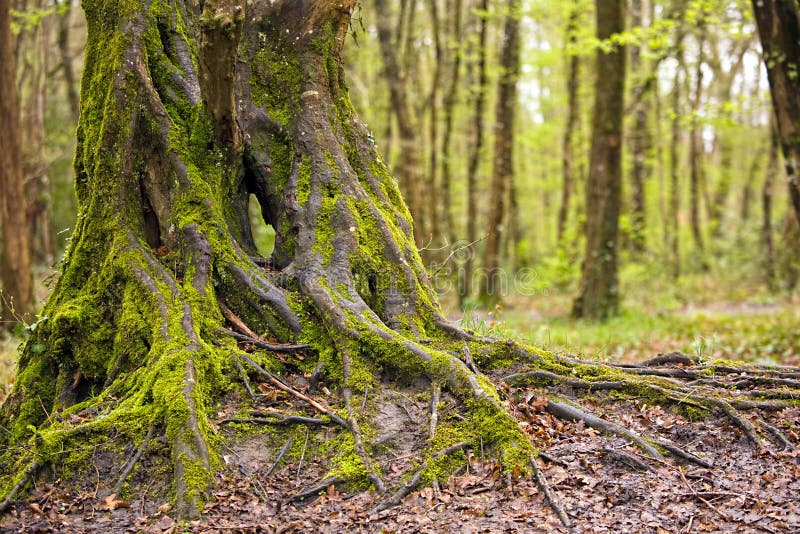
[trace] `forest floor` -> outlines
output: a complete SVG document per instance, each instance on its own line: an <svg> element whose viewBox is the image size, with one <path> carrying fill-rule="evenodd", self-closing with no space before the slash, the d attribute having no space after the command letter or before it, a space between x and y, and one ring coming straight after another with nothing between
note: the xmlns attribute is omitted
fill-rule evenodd
<svg viewBox="0 0 800 534"><path fill-rule="evenodd" d="M326 457L305 457L305 461L285 463L268 476L276 453L246 439L235 440L226 456L227 472L219 474L215 491L199 522L175 522L166 499L128 502L98 490L102 484L77 490L58 481L37 486L25 501L17 503L0 520L0 532L282 532L654 532L800 532L800 407L762 415L768 423L781 428L796 448L783 451L771 444L757 451L727 419L716 417L691 422L673 410L647 405L642 398L625 402L601 395L583 400L584 406L639 433L671 441L712 464L711 468L649 458L624 439L602 435L581 423L563 422L532 403L517 412L538 447L547 455L536 461L571 521L571 529L563 526L532 479L503 476L498 465L483 461L480 450L469 451L470 465L436 490L427 486L411 493L397 507L374 514L368 511L382 499L372 492L349 493L346 488L330 486L304 502L292 502L289 497L324 478ZM676 350L707 357L799 365L800 361L800 314L797 297L682 302L656 314L640 303L604 325L567 320L568 299L558 294L534 299L513 299L490 314L468 313L462 324L485 333L516 337L549 350L614 361L638 361L656 354ZM10 382L17 340L5 339L0 346L0 370L3 385ZM415 461L413 455L401 455L385 468L387 473L401 473ZM426 407L408 395L405 409L422 413ZM544 392L533 387L514 391L524 399ZM140 491L151 491L147 481L141 481ZM261 448L261 455L252 455L253 448Z"/></svg>

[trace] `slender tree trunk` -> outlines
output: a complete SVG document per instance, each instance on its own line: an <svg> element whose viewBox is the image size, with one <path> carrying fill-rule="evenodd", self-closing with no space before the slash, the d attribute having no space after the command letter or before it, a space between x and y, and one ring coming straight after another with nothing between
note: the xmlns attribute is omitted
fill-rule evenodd
<svg viewBox="0 0 800 534"><path fill-rule="evenodd" d="M609 54L599 49L597 55L597 76L594 107L590 171L587 191L586 246L579 293L573 304L573 316L603 319L617 313L619 302L617 265L618 241L618 230L621 194L621 157L624 104L625 66L626 62L624 49L616 46ZM596 0L597 37L605 40L625 30L625 0Z"/></svg>
<svg viewBox="0 0 800 534"><path fill-rule="evenodd" d="M567 84L567 119L562 143L563 173L562 181L561 202L558 213L557 226L557 240L561 244L568 220L572 194L575 187L576 164L575 143L580 114L578 94L579 82L580 59L577 50L576 51L581 10L575 1L571 7L566 30L567 39L565 49L568 67Z"/></svg>
<svg viewBox="0 0 800 534"><path fill-rule="evenodd" d="M63 76L70 108L75 124L78 121L80 109L78 89L73 63L73 53L70 46L72 3L73 0L62 0L59 6L58 13L56 17L57 23L57 35L56 40L60 58L59 66Z"/></svg>
<svg viewBox="0 0 800 534"><path fill-rule="evenodd" d="M462 22L463 0L454 0L452 42L450 46L452 57L450 79L450 84L445 97L444 106L444 127L442 145L442 195L441 202L444 212L444 225L448 243L453 244L457 241L455 223L453 218L452 195L452 171L451 160L453 127L455 107L457 102L460 79L461 61L463 53L462 36Z"/></svg>
<svg viewBox="0 0 800 534"><path fill-rule="evenodd" d="M3 1L0 5L0 126L0 194L0 220L3 236L0 269L0 287L2 291L0 307L0 328L10 328L17 324L18 320L30 321L34 307L29 235L26 214L26 202L23 181L20 120L12 37L11 33L10 2Z"/></svg>
<svg viewBox="0 0 800 534"><path fill-rule="evenodd" d="M494 128L495 140L493 160L493 173L491 183L487 235L484 257L485 276L482 280L481 296L484 301L493 303L500 300L500 247L504 231L505 201L513 171L513 153L517 90L517 82L519 71L519 49L520 45L518 12L519 0L508 0L500 64L502 71L498 85L497 103Z"/></svg>
<svg viewBox="0 0 800 534"><path fill-rule="evenodd" d="M703 24L699 30L698 41L698 56L695 71L695 81L694 93L692 97L692 107L690 135L690 220L692 235L694 240L696 255L700 260L702 265L706 265L704 257L705 251L700 214L700 202L704 171L703 166L704 151L700 121L700 109L703 99L703 79L704 49L706 42L706 30Z"/></svg>
<svg viewBox="0 0 800 534"><path fill-rule="evenodd" d="M680 21L675 46L678 66L675 70L671 97L672 117L671 121L670 150L669 156L670 166L669 203L667 228L668 232L667 240L669 245L671 271L673 278L677 279L681 273L680 240L680 176L681 172L680 165L680 150L682 134L681 121L681 74L684 57L683 44L685 34L684 21Z"/></svg>
<svg viewBox="0 0 800 534"><path fill-rule="evenodd" d="M477 70L478 84L474 103L473 126L474 139L469 159L467 177L467 240L474 247L478 240L477 220L478 216L478 174L484 146L484 115L488 80L487 69L487 58L488 0L480 0L479 30ZM464 306L473 289L473 277L475 270L475 259L477 255L474 248L469 250L464 265L463 276L459 286L460 305Z"/></svg>
<svg viewBox="0 0 800 534"><path fill-rule="evenodd" d="M400 156L394 171L403 187L403 192L411 212L419 220L414 229L417 246L423 245L425 233L422 226L423 201L422 186L419 174L420 147L412 115L405 78L401 74L397 48L397 41L392 36L391 19L380 15L377 19L377 30L384 66L384 72L389 88L392 107L397 121ZM377 13L385 13L389 9L385 0L373 0ZM410 56L411 52L407 50L406 54Z"/></svg>
<svg viewBox="0 0 800 534"><path fill-rule="evenodd" d="M631 174L631 245L634 252L641 255L646 249L645 231L647 222L645 190L645 182L648 174L647 157L651 142L648 126L648 119L650 104L649 96L650 92L644 73L644 63L642 59L642 45L632 46L631 53L631 72L640 76L643 81L637 89L638 93L634 113L634 127L631 136L632 167ZM635 27L643 27L644 20L642 0L631 0L631 24Z"/></svg>
<svg viewBox="0 0 800 534"><path fill-rule="evenodd" d="M800 20L796 1L774 0L753 0L753 5L771 90L773 108L775 112L789 184L789 191L794 213L800 223L800 147L800 77L797 72L800 61Z"/></svg>
<svg viewBox="0 0 800 534"><path fill-rule="evenodd" d="M764 249L764 276L768 288L773 291L777 289L777 284L774 240L773 233L773 214L772 205L774 184L779 171L779 159L780 141L776 126L773 118L770 122L770 138L768 160L762 192L762 238Z"/></svg>
<svg viewBox="0 0 800 534"><path fill-rule="evenodd" d="M27 232L31 242L32 262L50 265L55 257L55 242L53 237L47 160L44 153L45 85L48 68L48 57L51 16L43 16L34 24L23 25L16 39L16 57L18 88L21 116L20 128L23 163L23 173L26 195ZM44 12L50 4L42 0L17 0L14 7L20 12Z"/></svg>
<svg viewBox="0 0 800 534"><path fill-rule="evenodd" d="M439 173L439 154L441 149L439 141L439 111L440 89L444 62L441 38L441 22L439 13L438 0L428 0L432 25L434 45L434 60L433 75L430 92L428 96L429 128L429 174L427 182L427 196L429 220L430 242L432 246L429 257L436 257L443 240L440 212L444 211L445 206L442 206L442 200Z"/></svg>

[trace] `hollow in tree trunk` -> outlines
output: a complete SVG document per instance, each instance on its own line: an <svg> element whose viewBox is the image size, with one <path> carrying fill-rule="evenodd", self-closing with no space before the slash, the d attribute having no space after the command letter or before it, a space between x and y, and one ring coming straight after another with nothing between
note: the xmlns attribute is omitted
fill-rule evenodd
<svg viewBox="0 0 800 534"><path fill-rule="evenodd" d="M126 493L151 512L170 495L180 518L198 517L218 471L226 469L222 450L234 449L238 433L225 431L230 424L244 424L259 464L267 459L271 434L253 431L258 424L313 428L314 455L327 460L328 476L294 497L307 498L334 484L353 483L376 490L376 511L398 503L418 484L444 478L468 460L466 448L491 454L513 473L533 472L534 445L509 411L515 401L499 391L479 369L519 360L519 371L504 380L567 385L578 390L615 389L703 412L719 408L756 443L756 429L734 409L779 409L798 401L785 369L706 363L679 354L624 368L559 357L511 342L479 338L445 322L414 245L410 215L367 130L353 112L344 83L339 55L355 1L262 3L206 0L202 13L194 2L121 3L84 0L89 32L76 160L79 218L60 278L22 352L14 388L1 410L0 510L8 509L34 479L53 477L99 495ZM550 412L626 438L657 458L667 451L701 462L673 445L647 439L570 404L551 399L545 404ZM251 235L247 206L250 195L258 200L264 220L276 230L275 248L270 258L259 257ZM754 391L757 401L729 388L729 380L781 385L781 389ZM419 459L401 474L382 467L403 454ZM401 414L397 398L412 399L430 409ZM711 375L722 388L719 392L697 389ZM291 448L291 433L274 464Z"/></svg>

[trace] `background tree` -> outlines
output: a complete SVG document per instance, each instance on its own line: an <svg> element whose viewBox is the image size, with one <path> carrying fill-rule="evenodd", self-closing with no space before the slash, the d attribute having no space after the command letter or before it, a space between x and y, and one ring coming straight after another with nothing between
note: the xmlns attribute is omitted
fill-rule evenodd
<svg viewBox="0 0 800 534"><path fill-rule="evenodd" d="M2 261L0 265L0 284L2 288L2 304L0 308L0 319L4 328L15 325L18 318L29 320L33 311L33 282L31 269L29 236L27 231L26 202L23 179L19 124L20 124L13 45L9 2L3 2L0 8L0 101L0 144L3 148L0 152L0 217L3 232Z"/></svg>
<svg viewBox="0 0 800 534"><path fill-rule="evenodd" d="M782 145L793 208L800 222L800 180L797 173L800 168L800 133L797 128L800 123L800 78L797 73L800 68L800 21L797 4L793 1L769 0L753 0L753 6L771 90L772 101Z"/></svg>
<svg viewBox="0 0 800 534"><path fill-rule="evenodd" d="M505 230L503 225L506 208L506 199L513 176L513 152L515 119L517 104L517 84L519 73L519 53L520 46L518 0L508 0L500 66L502 70L499 83L494 128L495 140L493 160L493 171L491 184L484 266L485 271L481 290L482 296L486 301L495 302L499 300L499 282L500 246Z"/></svg>
<svg viewBox="0 0 800 534"><path fill-rule="evenodd" d="M587 212L585 231L586 243L579 293L573 304L573 316L580 317L605 318L617 312L619 302L617 265L618 235L621 189L621 159L625 72L625 49L613 41L613 36L623 31L625 27L625 2L621 0L598 0L596 4L596 26L598 39L605 41L597 53L597 75L592 133L591 160L587 188L586 206Z"/></svg>

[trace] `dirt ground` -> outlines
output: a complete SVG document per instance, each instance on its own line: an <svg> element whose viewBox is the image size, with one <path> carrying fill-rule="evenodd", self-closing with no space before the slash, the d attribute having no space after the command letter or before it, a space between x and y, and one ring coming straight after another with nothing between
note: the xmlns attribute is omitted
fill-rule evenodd
<svg viewBox="0 0 800 534"><path fill-rule="evenodd" d="M769 442L758 451L722 417L690 422L671 410L641 404L636 400L621 403L608 398L600 404L583 405L642 434L669 440L714 465L707 469L672 459L658 460L647 457L624 439L602 435L580 423L562 422L531 404L517 405L518 414L532 438L547 455L536 460L571 522L571 528L563 526L532 479L503 475L499 465L482 461L480 450L468 450L468 467L437 488L425 487L412 492L396 507L375 514L369 511L384 498L371 492L351 494L343 487L331 485L300 504L289 498L324 478L324 458L306 458L302 464L287 464L267 476L272 460L252 442L233 445L225 456L229 469L218 477L217 486L199 521L179 523L171 518L169 504L161 497L126 503L95 488L71 489L58 482L36 486L25 502L18 502L1 518L1 532L94 532L99 533L254 532L299 533L382 532L386 533L441 532L800 532L800 408L790 408L774 414L762 414L770 424L780 428L796 448L786 451ZM413 461L414 453L390 457L383 472L401 474ZM138 480L143 495L164 495L149 480Z"/></svg>

